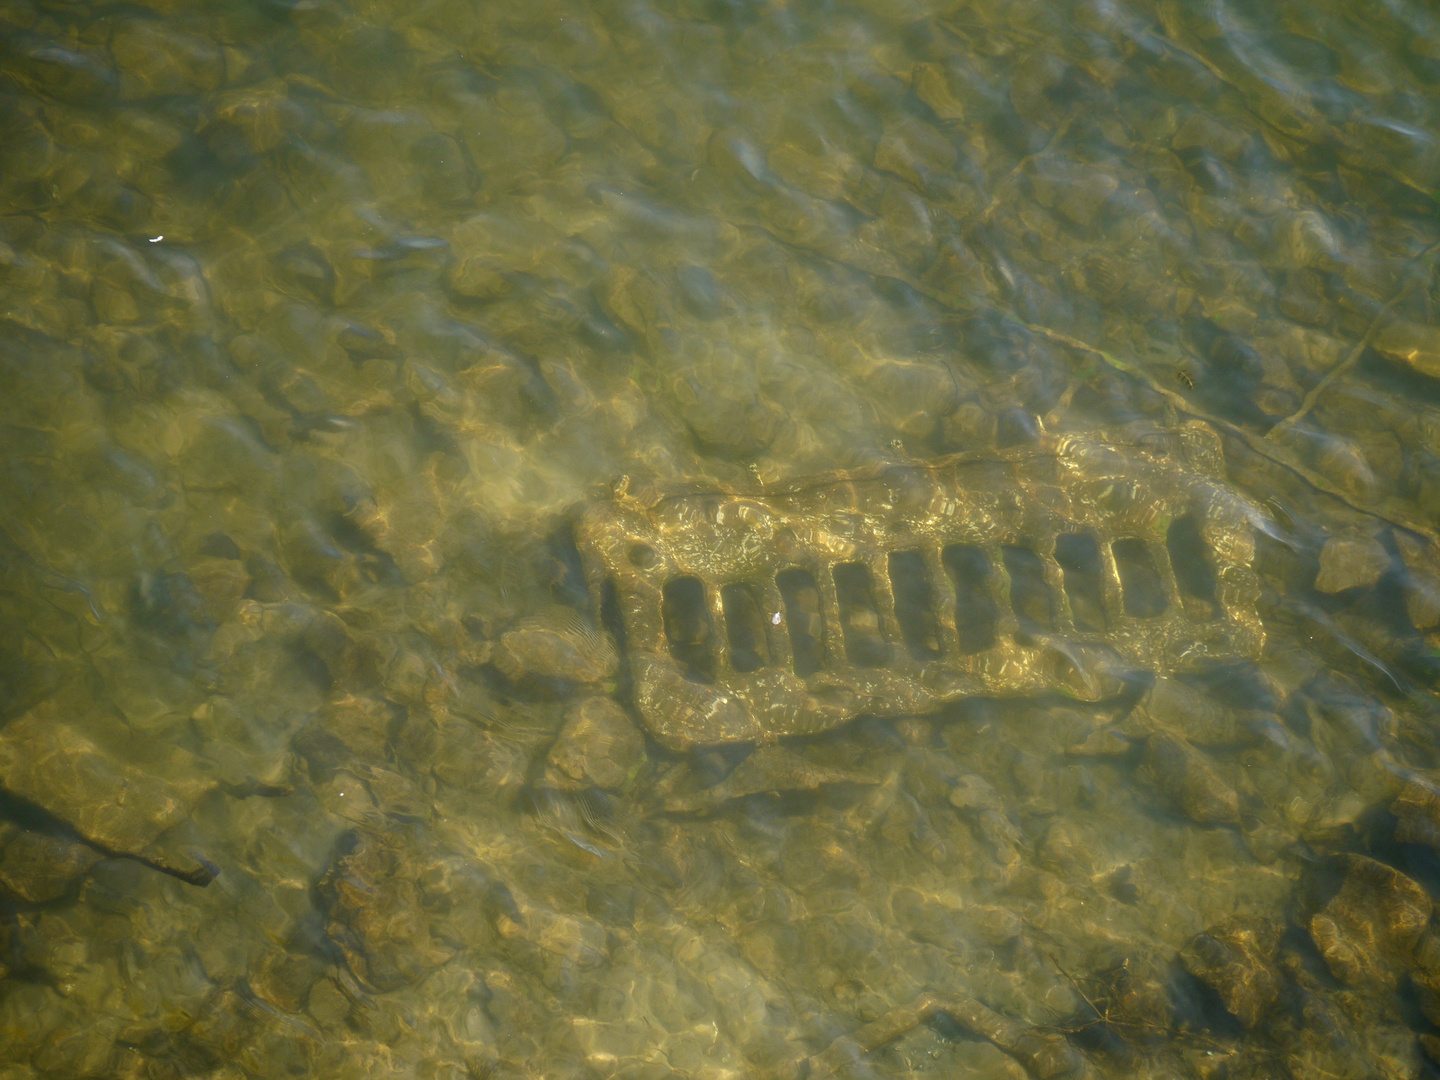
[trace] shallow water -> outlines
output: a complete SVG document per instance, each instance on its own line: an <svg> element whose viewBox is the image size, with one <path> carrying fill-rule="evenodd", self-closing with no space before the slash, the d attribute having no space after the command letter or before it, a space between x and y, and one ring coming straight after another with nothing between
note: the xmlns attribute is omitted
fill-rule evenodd
<svg viewBox="0 0 1440 1080"><path fill-rule="evenodd" d="M1440 770L1435 682L1440 666L1439 18L1426 4L705 2L71 4L0 1L0 1077L447 1077L1434 1076L1440 1056ZM1156 540L1069 534L1053 561L1025 525L980 547L866 573L783 570L770 601L690 575L655 600L671 693L646 692L635 625L601 607L604 572L583 554L585 509L696 487L762 501L815 474L969 460L980 470L1095 443L1124 448L1114 483L1075 510L1176 497L1132 461L1197 425L1215 447L1188 490L1242 524ZM729 665L831 676L848 663L885 669L895 648L922 659L899 698L875 699L782 741L677 737L665 726ZM1203 625L1231 583L1259 618L1264 647L1125 655L1077 650L1081 630L1178 606ZM1023 651L1052 640L1079 672L941 693L934 670L997 642ZM696 521L678 514L667 541L708 567ZM1012 500L1017 522L1039 514L1039 480Z"/></svg>

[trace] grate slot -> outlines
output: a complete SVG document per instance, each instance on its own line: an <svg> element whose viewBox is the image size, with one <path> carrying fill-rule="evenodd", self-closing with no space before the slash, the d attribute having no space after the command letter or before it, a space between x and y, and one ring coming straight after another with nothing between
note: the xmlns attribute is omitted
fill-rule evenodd
<svg viewBox="0 0 1440 1080"><path fill-rule="evenodd" d="M716 673L714 630L703 583L698 577L684 576L669 580L663 588L661 608L665 634L671 656L684 669L686 677L696 681L712 682Z"/></svg>
<svg viewBox="0 0 1440 1080"><path fill-rule="evenodd" d="M749 583L733 583L723 586L720 592L728 641L729 663L736 672L751 672L770 665L769 624L757 589Z"/></svg>
<svg viewBox="0 0 1440 1080"><path fill-rule="evenodd" d="M1193 514L1188 513L1175 517L1167 531L1166 544L1180 594L1187 608L1199 608L1206 620L1214 620L1220 613L1215 578L1208 546L1205 542L1198 522Z"/></svg>
<svg viewBox="0 0 1440 1080"><path fill-rule="evenodd" d="M954 593L956 605L955 619L961 655L971 655L990 649L995 645L999 610L993 596L992 586L995 570L990 559L983 550L972 545L951 545L942 550L942 561Z"/></svg>
<svg viewBox="0 0 1440 1080"><path fill-rule="evenodd" d="M784 605L784 622L787 627L794 674L801 677L808 677L824 668L824 620L820 592L813 574L804 568L791 568L778 573L776 580Z"/></svg>
<svg viewBox="0 0 1440 1080"><path fill-rule="evenodd" d="M1064 589L1076 630L1088 633L1104 633L1108 627L1105 609L1105 575L1100 546L1095 537L1088 533L1066 533L1056 539L1055 558L1062 569L1064 577Z"/></svg>
<svg viewBox="0 0 1440 1080"><path fill-rule="evenodd" d="M1018 620L1020 632L1030 634L1051 632L1055 625L1055 602L1053 592L1045 577L1045 566L1040 556L1028 548L1017 546L1005 546L1002 550L1002 558L1010 580L1010 597L1012 610Z"/></svg>
<svg viewBox="0 0 1440 1080"><path fill-rule="evenodd" d="M1132 537L1113 542L1112 549L1122 585L1124 608L1127 615L1145 619L1154 618L1164 614L1169 605L1167 590L1146 542Z"/></svg>
<svg viewBox="0 0 1440 1080"><path fill-rule="evenodd" d="M917 550L890 552L888 559L888 575L894 599L896 621L908 653L915 661L926 662L938 659L942 656L940 625L936 615L934 590L925 554Z"/></svg>
<svg viewBox="0 0 1440 1080"><path fill-rule="evenodd" d="M864 563L845 563L836 565L832 571L835 584L837 604L847 657L852 664L858 667L882 667L890 661L890 650L882 632L879 608L876 603L869 569Z"/></svg>

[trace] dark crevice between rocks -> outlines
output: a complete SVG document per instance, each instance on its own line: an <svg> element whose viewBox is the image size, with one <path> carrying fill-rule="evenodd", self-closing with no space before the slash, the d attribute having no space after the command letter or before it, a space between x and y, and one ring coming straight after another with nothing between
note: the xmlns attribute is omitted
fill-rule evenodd
<svg viewBox="0 0 1440 1080"><path fill-rule="evenodd" d="M960 1024L943 1010L939 1010L929 1017L924 1023L946 1042L955 1043L988 1043L985 1037Z"/></svg>
<svg viewBox="0 0 1440 1080"><path fill-rule="evenodd" d="M1239 1020L1226 1009L1217 991L1188 972L1177 959L1167 972L1166 986L1176 1027L1202 1033L1210 1037L1230 1042L1238 1042L1246 1038L1246 1032Z"/></svg>
<svg viewBox="0 0 1440 1080"><path fill-rule="evenodd" d="M1396 833L1399 820L1386 805L1372 806L1355 821L1355 842L1350 850L1385 864L1413 879L1433 897L1440 896L1440 853L1423 844L1406 842L1398 839Z"/></svg>
<svg viewBox="0 0 1440 1080"><path fill-rule="evenodd" d="M1440 380L1420 373L1400 363L1387 360L1374 350L1367 348L1362 355L1355 372L1376 387L1405 400L1434 407L1440 404Z"/></svg>
<svg viewBox="0 0 1440 1080"><path fill-rule="evenodd" d="M145 574L133 584L130 593L131 614L138 626L173 641L194 644L215 629L215 625L205 612L205 601L189 576L183 573Z"/></svg>
<svg viewBox="0 0 1440 1080"><path fill-rule="evenodd" d="M599 620L601 630L610 634L620 659L616 674L615 695L618 700L626 705L631 713L635 712L633 697L633 678L627 658L627 638L619 601L618 590L613 580L607 578L601 589Z"/></svg>
<svg viewBox="0 0 1440 1080"><path fill-rule="evenodd" d="M550 587L552 597L557 603L583 611L590 608L590 594L581 557L574 536L573 523L568 523L548 533L545 539L544 550L552 565Z"/></svg>

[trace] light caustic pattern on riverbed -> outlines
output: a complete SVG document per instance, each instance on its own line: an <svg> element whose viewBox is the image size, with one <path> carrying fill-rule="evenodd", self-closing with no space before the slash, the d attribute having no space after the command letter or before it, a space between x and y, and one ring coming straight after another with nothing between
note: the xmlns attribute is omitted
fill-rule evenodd
<svg viewBox="0 0 1440 1080"><path fill-rule="evenodd" d="M1426 4L675 0L511 3L147 2L119 6L0 0L0 1076L11 1078L212 1077L1425 1076L1440 1056L1439 864L1440 332L1437 328L1440 25ZM865 551L840 507L812 520L787 499L815 477L894 475L964 459L989 478L1065 445L1154 449L1199 430L1212 447L1181 513L1138 466L1089 491L1030 478L993 533L949 522L909 545L895 507L864 507ZM653 556L683 560L643 611L581 555L595 508L701 491L784 512L800 561L712 581L718 521L678 511ZM798 680L830 713L818 734L666 726L736 676ZM1251 631L1239 648L1145 652L1146 626L1224 628L1232 593ZM843 697L880 671L915 707ZM987 680L989 654L1036 664L1025 687ZM1116 497L1141 515L1148 494L1165 513L1109 532ZM644 572L647 545L628 545L612 562Z"/></svg>

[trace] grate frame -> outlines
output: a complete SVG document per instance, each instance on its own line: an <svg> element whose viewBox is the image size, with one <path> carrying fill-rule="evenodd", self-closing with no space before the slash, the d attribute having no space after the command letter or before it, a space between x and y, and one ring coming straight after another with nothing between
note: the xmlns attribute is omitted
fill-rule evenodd
<svg viewBox="0 0 1440 1080"><path fill-rule="evenodd" d="M1257 659L1264 642L1254 570L1253 507L1226 485L1220 437L1200 421L1172 429L1097 435L1044 436L1038 445L825 474L749 491L692 488L670 492L639 488L624 477L581 513L575 536L597 611L608 581L618 602L638 712L656 740L674 749L817 734L862 715L918 715L957 698L1060 692L1089 702L1111 696L1135 669L1162 676L1221 661ZM947 550L980 550L990 567L985 586L994 616L993 641L976 652L962 648L963 609L946 565ZM1076 628L1055 542L1065 534L1088 534L1097 542L1103 630ZM934 645L917 658L897 614L890 560L898 552L917 552L932 605ZM1170 559L1169 527L1187 514L1199 531L1214 601L1184 592ZM1147 555L1165 602L1163 612L1146 618L1129 613L1114 547L1123 542ZM1049 626L1016 616L1006 549L1032 552L1051 601ZM675 581L699 581L703 610L675 613ZM756 612L733 602L738 587L749 591L764 623L763 655L755 637ZM726 594L750 624L733 640L727 623ZM853 599L861 579L868 581L869 601L841 607L841 590ZM730 644L743 636L752 652L737 664ZM817 659L793 626L798 619L818 645ZM674 626L684 622L685 640L676 644ZM864 633L867 649L846 647Z"/></svg>

